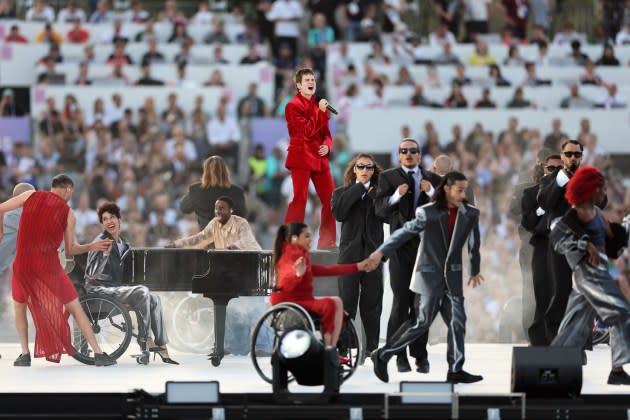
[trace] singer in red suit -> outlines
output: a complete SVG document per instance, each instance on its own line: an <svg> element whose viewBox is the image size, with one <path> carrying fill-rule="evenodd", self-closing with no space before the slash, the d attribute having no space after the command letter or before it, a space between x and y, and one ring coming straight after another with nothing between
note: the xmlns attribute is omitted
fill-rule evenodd
<svg viewBox="0 0 630 420"><path fill-rule="evenodd" d="M324 98L318 102L315 96L316 86L315 76L312 70L308 68L304 68L297 71L295 80L298 92L292 100L285 106L285 113L290 139L285 166L291 173L293 189L293 199L289 205L284 223L303 222L309 185L309 181L312 180L321 203L321 217L319 233L318 248L327 249L336 247L336 230L335 221L331 207L331 200L334 184L329 165L329 158L332 147L332 140L328 125L329 116L327 108L328 103Z"/></svg>

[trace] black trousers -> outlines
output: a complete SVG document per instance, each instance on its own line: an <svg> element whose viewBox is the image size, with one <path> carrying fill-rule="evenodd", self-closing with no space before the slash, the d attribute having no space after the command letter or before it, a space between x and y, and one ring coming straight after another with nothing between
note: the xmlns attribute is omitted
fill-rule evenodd
<svg viewBox="0 0 630 420"><path fill-rule="evenodd" d="M531 235L527 233L526 235L521 234L521 246L519 252L519 264L521 269L522 279L522 320L521 320L523 331L525 334L533 322L535 310L535 294L534 290L532 268L533 248L529 241Z"/></svg>
<svg viewBox="0 0 630 420"><path fill-rule="evenodd" d="M393 297L392 306L387 328L387 341L389 342L394 333L407 321L415 321L417 317L415 313L414 302L415 294L409 289L411 278L414 273L415 257L409 258L411 254L409 247L407 246L402 248L393 256L389 259L390 284L392 289ZM424 360L428 358L426 346L428 342L428 330L422 333L409 343L409 355L419 360ZM397 354L401 355L405 354L404 348Z"/></svg>
<svg viewBox="0 0 630 420"><path fill-rule="evenodd" d="M548 264L548 259L549 247L547 238L539 238L533 248L533 256L531 262L535 302L534 320L527 330L528 335L531 345L538 346L548 346L553 338L548 336L549 327L546 322L545 314L551 300L553 292L552 281Z"/></svg>
<svg viewBox="0 0 630 420"><path fill-rule="evenodd" d="M344 276L338 277L339 295L343 302L344 308L354 320L357 314L357 306L359 309L366 338L366 349L369 353L379 347L380 323L382 308L383 286L382 267L370 272L359 272Z"/></svg>
<svg viewBox="0 0 630 420"><path fill-rule="evenodd" d="M548 264L551 275L551 280L552 294L549 305L545 313L546 335L551 342L556 336L567 307L568 300L572 289L572 271L563 255L557 254L553 249L551 242L548 247Z"/></svg>

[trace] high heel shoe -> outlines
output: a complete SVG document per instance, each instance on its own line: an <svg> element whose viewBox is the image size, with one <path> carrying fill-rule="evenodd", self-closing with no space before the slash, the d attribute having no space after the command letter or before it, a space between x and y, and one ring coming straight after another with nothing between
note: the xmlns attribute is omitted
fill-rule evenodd
<svg viewBox="0 0 630 420"><path fill-rule="evenodd" d="M158 347L151 347L150 349L149 347L149 352L153 352L154 356L154 361L157 354L161 359L163 363L178 365L180 363L172 359L168 356L168 352L165 356L161 353L166 352L166 348Z"/></svg>

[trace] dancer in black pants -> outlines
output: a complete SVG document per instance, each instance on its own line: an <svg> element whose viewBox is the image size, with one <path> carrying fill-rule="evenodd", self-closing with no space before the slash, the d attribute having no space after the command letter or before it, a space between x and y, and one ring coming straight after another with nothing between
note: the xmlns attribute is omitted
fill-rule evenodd
<svg viewBox="0 0 630 420"><path fill-rule="evenodd" d="M374 208L374 199L378 177L381 170L371 155L359 154L350 161L344 175L344 186L337 188L332 194L332 211L337 221L342 222L338 264L364 261L383 241L383 227L382 220L376 216ZM358 272L338 278L339 293L345 309L354 320L356 316L359 305L361 318L365 333L367 351L370 352L378 348L380 329L380 319L382 308L383 287L382 266L370 272Z"/></svg>
<svg viewBox="0 0 630 420"><path fill-rule="evenodd" d="M545 178L541 184L538 196L538 204L546 213L549 228L551 228L554 222L565 214L571 208L564 197L567 183L579 167L582 159L583 145L575 140L569 140L561 145L561 157L564 167L555 171ZM548 261L552 282L552 297L545 314L545 323L548 327L547 338L552 340L556 335L567 306L568 299L572 288L572 271L563 255L558 254L549 243L548 250Z"/></svg>
<svg viewBox="0 0 630 420"><path fill-rule="evenodd" d="M388 223L392 234L406 222L415 218L415 209L429 202L430 198L441 180L439 176L420 167L421 157L420 148L415 139L405 138L399 144L398 156L401 167L387 170L380 175L375 200L376 214ZM410 283L414 268L414 264L420 240L416 237L400 247L391 255L389 260L390 282L393 294L392 307L387 330L388 339L395 333L406 320L415 319L413 305L413 293L409 289ZM428 339L428 331L409 345L410 355L416 358L416 371L423 373L428 373L430 368L428 360L426 347ZM397 366L399 372L406 372L411 370L404 347L397 355Z"/></svg>
<svg viewBox="0 0 630 420"><path fill-rule="evenodd" d="M535 180L536 184L524 190L521 202L522 213L521 226L531 234L530 243L533 248L532 256L529 262L532 273L535 302L534 318L531 324L525 327L531 344L537 346L544 346L549 345L552 339L547 333L550 329L545 320L545 313L549 305L553 292L549 278L548 263L548 238L549 232L547 220L545 213L538 205L537 198L541 181L544 176L548 176L553 172L562 168L562 161L559 154L553 154L543 158L541 175Z"/></svg>

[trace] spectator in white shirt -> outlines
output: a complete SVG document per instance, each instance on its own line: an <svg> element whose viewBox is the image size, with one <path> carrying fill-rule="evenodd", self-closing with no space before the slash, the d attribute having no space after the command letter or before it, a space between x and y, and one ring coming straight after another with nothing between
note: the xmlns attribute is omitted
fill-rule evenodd
<svg viewBox="0 0 630 420"><path fill-rule="evenodd" d="M613 84L606 85L607 93L604 97L597 101L596 106L609 109L610 108L626 108L626 102L623 98L618 95L617 90L617 86L614 82Z"/></svg>
<svg viewBox="0 0 630 420"><path fill-rule="evenodd" d="M168 140L165 145L165 155L171 160L175 157L176 153L176 146L183 145L184 149L184 155L188 161L192 161L196 160L198 156L196 148L193 142L185 137L185 133L183 128L179 125L175 125L172 130L172 138Z"/></svg>
<svg viewBox="0 0 630 420"><path fill-rule="evenodd" d="M598 165L600 162L597 161L606 154L605 150L597 144L598 140L597 136L593 133L589 133L582 136L582 140L584 143L583 157L582 158L581 165L599 166Z"/></svg>
<svg viewBox="0 0 630 420"><path fill-rule="evenodd" d="M29 9L26 13L25 18L26 21L49 22L55 22L55 13L52 7L48 6L46 0L36 0L35 5Z"/></svg>
<svg viewBox="0 0 630 420"><path fill-rule="evenodd" d="M625 25L623 29L618 32L615 39L615 44L617 45L621 45L630 44L630 20L628 20Z"/></svg>
<svg viewBox="0 0 630 420"><path fill-rule="evenodd" d="M101 36L101 43L106 44L114 43L118 40L130 41L130 35L127 31L123 29L123 22L119 19L115 19L112 28L104 31Z"/></svg>
<svg viewBox="0 0 630 420"><path fill-rule="evenodd" d="M80 194L77 207L74 210L76 218L75 233L77 238L84 241L90 239L85 237L88 226L95 224L98 225L100 221L96 212L94 209L89 208L89 195L86 190Z"/></svg>
<svg viewBox="0 0 630 420"><path fill-rule="evenodd" d="M150 19L150 14L142 8L142 1L133 1L131 9L124 13L124 18L126 22L128 22L141 24L146 22Z"/></svg>
<svg viewBox="0 0 630 420"><path fill-rule="evenodd" d="M192 19L192 24L203 25L207 25L209 26L212 22L213 18L213 14L209 10L208 1L200 1L198 4L198 10Z"/></svg>
<svg viewBox="0 0 630 420"><path fill-rule="evenodd" d="M274 29L274 55L277 56L279 46L287 42L291 48L293 58L295 58L297 50L297 42L300 32L299 23L304 14L302 6L300 2L296 0L276 0L269 11L266 15L267 19L275 24Z"/></svg>
<svg viewBox="0 0 630 420"><path fill-rule="evenodd" d="M562 30L555 35L553 39L553 43L555 46L570 45L573 40L579 40L582 44L586 44L586 40L584 39L584 35L579 33L574 30L574 26L572 22L568 21L563 26Z"/></svg>
<svg viewBox="0 0 630 420"><path fill-rule="evenodd" d="M217 106L215 116L208 122L206 130L208 140L210 147L210 155L221 155L228 163L232 170L238 171L238 144L241 139L241 131L235 118L228 116L224 104Z"/></svg>
<svg viewBox="0 0 630 420"><path fill-rule="evenodd" d="M429 36L429 45L432 47L442 47L446 43L453 45L457 44L455 37L452 32L448 31L447 25L443 23L439 23L437 27Z"/></svg>
<svg viewBox="0 0 630 420"><path fill-rule="evenodd" d="M488 34L488 19L491 0L466 0L464 20L465 18L466 38L468 42L474 42L477 34Z"/></svg>
<svg viewBox="0 0 630 420"><path fill-rule="evenodd" d="M85 13L82 9L77 7L77 1L69 1L66 8L61 9L57 17L57 22L62 23L71 23L75 21L75 19L79 19L81 23L86 22L86 17Z"/></svg>
<svg viewBox="0 0 630 420"><path fill-rule="evenodd" d="M107 120L109 124L122 120L124 117L124 107L122 101L122 96L118 93L114 93L112 96L112 102L107 106L105 119Z"/></svg>
<svg viewBox="0 0 630 420"><path fill-rule="evenodd" d="M109 11L109 7L108 0L100 0L97 4L97 8L90 17L89 22L92 23L107 23L111 21L113 15Z"/></svg>

